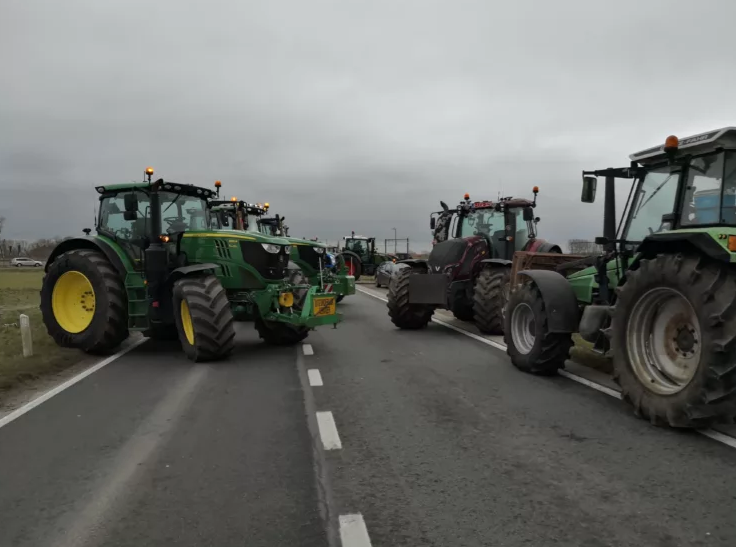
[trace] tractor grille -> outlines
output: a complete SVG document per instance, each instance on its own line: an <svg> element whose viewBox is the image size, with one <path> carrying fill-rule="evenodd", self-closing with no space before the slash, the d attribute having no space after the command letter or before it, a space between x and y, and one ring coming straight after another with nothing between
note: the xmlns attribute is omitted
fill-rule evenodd
<svg viewBox="0 0 736 547"><path fill-rule="evenodd" d="M309 265L312 269L316 270L320 270L320 259L322 259L324 267L324 262L323 255L318 254L312 246L301 245L297 245L299 259Z"/></svg>
<svg viewBox="0 0 736 547"><path fill-rule="evenodd" d="M286 269L289 261L289 257L285 250L285 246L281 246L281 250L277 254L267 252L263 247L261 243L246 241L240 241L241 250L244 260L252 266L264 279L271 280L282 280L286 275Z"/></svg>
<svg viewBox="0 0 736 547"><path fill-rule="evenodd" d="M230 250L228 246L228 241L221 239L215 239L214 242L216 254L223 259L231 259L231 254Z"/></svg>
<svg viewBox="0 0 736 547"><path fill-rule="evenodd" d="M433 273L436 271L443 271L446 265L459 263L468 245L467 241L463 239L451 239L435 244L429 256L428 261L430 268Z"/></svg>

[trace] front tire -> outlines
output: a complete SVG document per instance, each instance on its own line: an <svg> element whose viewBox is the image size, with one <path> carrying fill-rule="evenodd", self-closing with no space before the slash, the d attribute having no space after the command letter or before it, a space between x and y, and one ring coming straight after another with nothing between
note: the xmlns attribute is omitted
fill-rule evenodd
<svg viewBox="0 0 736 547"><path fill-rule="evenodd" d="M226 358L232 353L234 346L234 320L226 292L215 275L206 275L199 277L185 277L175 282L173 292L173 307L176 325L183 351L189 359L196 362L211 361Z"/></svg>
<svg viewBox="0 0 736 547"><path fill-rule="evenodd" d="M644 258L637 269L628 271L626 283L619 289L610 331L613 354L614 378L621 387L623 399L633 406L637 414L655 424L676 427L705 427L721 421L729 422L733 419L736 400L736 318L734 301L736 297L736 274L732 267L695 255L663 255L650 260Z"/></svg>
<svg viewBox="0 0 736 547"><path fill-rule="evenodd" d="M504 334L504 312L508 299L510 276L510 268L484 268L480 273L475 285L473 307L475 324L483 334Z"/></svg>
<svg viewBox="0 0 736 547"><path fill-rule="evenodd" d="M128 337L127 318L127 301L124 286L120 276L102 253L86 249L80 249L63 253L49 267L43 281L40 306L44 323L49 334L59 346L79 349L88 353L107 353L116 348Z"/></svg>
<svg viewBox="0 0 736 547"><path fill-rule="evenodd" d="M524 372L540 375L554 375L558 369L563 368L572 344L571 333L549 333L548 328L547 313L541 293L534 283L528 283L519 287L509 298L505 320L505 341L507 345L507 352L514 366Z"/></svg>
<svg viewBox="0 0 736 547"><path fill-rule="evenodd" d="M387 304L391 320L398 328L412 330L420 329L426 327L434 313L434 309L430 306L419 304L413 304L409 303L409 281L413 271L411 268L403 268L397 274L393 283L389 283L388 300ZM419 275L432 275L430 274L416 274Z"/></svg>

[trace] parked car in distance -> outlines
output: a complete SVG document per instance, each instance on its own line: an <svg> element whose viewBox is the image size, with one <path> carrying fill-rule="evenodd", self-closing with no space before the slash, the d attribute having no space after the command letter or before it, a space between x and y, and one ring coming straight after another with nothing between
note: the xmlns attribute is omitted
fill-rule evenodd
<svg viewBox="0 0 736 547"><path fill-rule="evenodd" d="M14 267L39 267L43 266L43 262L39 261L25 257L19 257L11 259L10 265Z"/></svg>
<svg viewBox="0 0 736 547"><path fill-rule="evenodd" d="M404 265L390 261L385 261L380 264L376 271L375 282L375 287L380 287L384 286L388 288L391 277Z"/></svg>

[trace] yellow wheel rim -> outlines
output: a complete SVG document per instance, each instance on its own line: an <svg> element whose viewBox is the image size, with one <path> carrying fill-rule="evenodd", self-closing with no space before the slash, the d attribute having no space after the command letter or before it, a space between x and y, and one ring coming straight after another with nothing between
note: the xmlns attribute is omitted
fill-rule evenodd
<svg viewBox="0 0 736 547"><path fill-rule="evenodd" d="M183 329L187 340L190 345L194 345L194 330L189 308L186 300L182 299L180 306L180 315Z"/></svg>
<svg viewBox="0 0 736 547"><path fill-rule="evenodd" d="M96 305L94 289L88 278L79 271L67 271L57 279L52 292L52 310L56 321L62 329L69 333L75 334L83 331L89 327L93 319Z"/></svg>

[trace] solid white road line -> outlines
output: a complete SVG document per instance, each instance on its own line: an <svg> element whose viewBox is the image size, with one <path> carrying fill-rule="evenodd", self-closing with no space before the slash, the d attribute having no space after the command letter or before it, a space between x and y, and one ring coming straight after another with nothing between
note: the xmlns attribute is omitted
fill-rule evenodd
<svg viewBox="0 0 736 547"><path fill-rule="evenodd" d="M65 390L124 355L147 340L146 337L134 342L122 350L87 369L63 383L31 401L0 419L0 428L8 424Z"/></svg>
<svg viewBox="0 0 736 547"><path fill-rule="evenodd" d="M309 369L307 372L310 386L315 387L319 387L323 386L323 381L319 369Z"/></svg>
<svg viewBox="0 0 736 547"><path fill-rule="evenodd" d="M564 370L558 370L558 374L565 377L599 391L613 397L620 399L622 398L621 394L617 391L606 386L596 383L587 379L568 372Z"/></svg>
<svg viewBox="0 0 736 547"><path fill-rule="evenodd" d="M342 547L371 547L371 543L363 517L360 513L355 514L340 515L339 519L340 535Z"/></svg>
<svg viewBox="0 0 736 547"><path fill-rule="evenodd" d="M333 415L331 411L317 411L316 415L320 436L325 450L330 450L341 449L342 445L337 430Z"/></svg>
<svg viewBox="0 0 736 547"><path fill-rule="evenodd" d="M314 355L314 352L312 347L311 344L303 344L303 354L307 356Z"/></svg>
<svg viewBox="0 0 736 547"><path fill-rule="evenodd" d="M615 390L587 379L564 370L557 371L560 375L586 386L618 399L622 398L621 393ZM507 346L492 341L440 320L432 318L432 321L472 338L478 341L506 352ZM736 438L732 437L711 429L696 430L703 435L733 448L736 448ZM357 290L367 295L387 303L387 299L360 288L356 287Z"/></svg>

